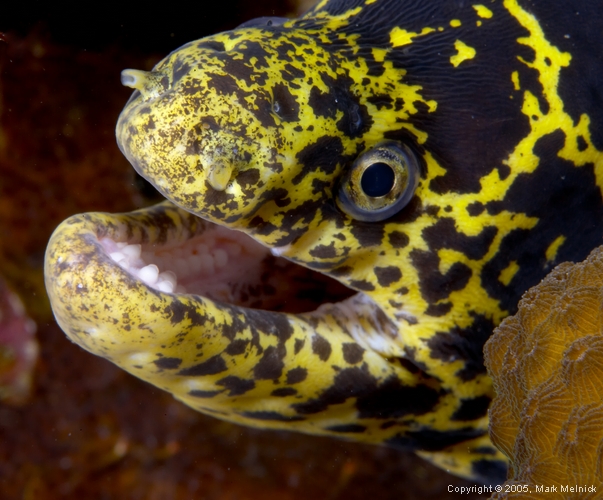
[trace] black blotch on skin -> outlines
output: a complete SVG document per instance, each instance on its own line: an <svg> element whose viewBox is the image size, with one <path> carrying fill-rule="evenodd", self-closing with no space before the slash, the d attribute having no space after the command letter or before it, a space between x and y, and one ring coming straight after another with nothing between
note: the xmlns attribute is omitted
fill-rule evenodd
<svg viewBox="0 0 603 500"><path fill-rule="evenodd" d="M283 188L274 188L266 191L260 196L260 201L264 201L271 200L280 208L285 207L290 204L291 200L289 196L289 192ZM259 208L264 205L262 203L258 203L257 207Z"/></svg>
<svg viewBox="0 0 603 500"><path fill-rule="evenodd" d="M299 104L285 84L277 83L272 90L275 103L273 108L278 116L285 122L293 122L299 120Z"/></svg>
<svg viewBox="0 0 603 500"><path fill-rule="evenodd" d="M286 354L286 349L282 344L277 346L271 346L267 347L261 359L254 368L254 377L258 380L276 380L282 375L282 371L284 367L284 363L283 360Z"/></svg>
<svg viewBox="0 0 603 500"><path fill-rule="evenodd" d="M283 70L281 70L281 74L283 78L283 80L287 81L291 81L295 79L301 79L305 77L305 72L302 70L290 64L286 64Z"/></svg>
<svg viewBox="0 0 603 500"><path fill-rule="evenodd" d="M392 231L388 236L389 241L393 248L399 249L406 247L409 243L409 237L404 233L397 231Z"/></svg>
<svg viewBox="0 0 603 500"><path fill-rule="evenodd" d="M425 385L419 385L412 387L408 387L401 384L399 380L395 376L391 376L373 391L367 395L358 397L356 405L359 411L360 418L398 418L409 414L418 415L422 415L433 409L437 404L441 394L436 390Z"/></svg>
<svg viewBox="0 0 603 500"><path fill-rule="evenodd" d="M406 366L403 362L405 360L413 365L417 369L425 374L429 372L429 367L423 362L418 360L416 356L416 348L412 347L405 347L404 349L405 357L400 360L401 365Z"/></svg>
<svg viewBox="0 0 603 500"><path fill-rule="evenodd" d="M342 350L345 361L350 364L356 364L362 361L364 352L365 350L359 345L355 343L344 343L342 346Z"/></svg>
<svg viewBox="0 0 603 500"><path fill-rule="evenodd" d="M440 300L447 298L451 292L463 289L468 282L472 274L471 268L462 263L458 262L452 265L445 274L441 274L439 270L439 257L437 254L420 250L413 250L410 255L413 265L417 270L419 275L421 294L429 303L436 303Z"/></svg>
<svg viewBox="0 0 603 500"><path fill-rule="evenodd" d="M286 377L286 385L290 385L302 382L307 378L307 369L300 367L288 370Z"/></svg>
<svg viewBox="0 0 603 500"><path fill-rule="evenodd" d="M337 250L335 247L335 243L331 241L331 244L327 246L328 245L318 245L308 252L313 257L320 259L326 259L333 258L337 256Z"/></svg>
<svg viewBox="0 0 603 500"><path fill-rule="evenodd" d="M176 85L182 77L189 73L191 68L189 64L181 60L177 60L173 66L172 77L172 86Z"/></svg>
<svg viewBox="0 0 603 500"><path fill-rule="evenodd" d="M379 285L383 287L387 287L394 283L398 281L402 278L402 273L398 267L392 266L386 267L375 267L374 271L378 281Z"/></svg>
<svg viewBox="0 0 603 500"><path fill-rule="evenodd" d="M319 169L328 174L332 173L338 164L342 162L343 145L339 137L326 136L322 136L313 143L307 146L298 153L296 157L302 166L302 171L291 180L294 185L299 184L307 175Z"/></svg>
<svg viewBox="0 0 603 500"><path fill-rule="evenodd" d="M367 430L366 426L361 425L357 424L345 424L341 425L336 425L324 428L326 430L338 433L361 433Z"/></svg>
<svg viewBox="0 0 603 500"><path fill-rule="evenodd" d="M195 397L202 398L211 398L223 392L224 391L208 391L196 390L192 390L188 392L188 395Z"/></svg>
<svg viewBox="0 0 603 500"><path fill-rule="evenodd" d="M223 58L224 67L224 71L227 75L231 75L239 80L244 80L247 85L251 85L253 82L251 76L256 73L253 67L247 64L246 60L240 59L235 59L230 57Z"/></svg>
<svg viewBox="0 0 603 500"><path fill-rule="evenodd" d="M225 350L226 353L232 356L239 355L244 353L249 343L249 340L240 339L236 339L229 344Z"/></svg>
<svg viewBox="0 0 603 500"><path fill-rule="evenodd" d="M244 190L250 186L254 186L258 183L260 176L259 169L253 168L254 169L249 169L239 172L237 176L236 175L236 180L241 186Z"/></svg>
<svg viewBox="0 0 603 500"><path fill-rule="evenodd" d="M340 267L333 269L330 273L332 276L339 277L347 276L352 273L354 269L350 266L340 266Z"/></svg>
<svg viewBox="0 0 603 500"><path fill-rule="evenodd" d="M380 95L375 95L367 97L367 101L376 106L378 110L384 109L392 109L393 99L389 94L378 94Z"/></svg>
<svg viewBox="0 0 603 500"><path fill-rule="evenodd" d="M243 320L239 319L238 315L234 314L231 314L232 322L231 324L224 324L220 327L222 335L232 342L235 341L236 336L241 332L247 327L247 323Z"/></svg>
<svg viewBox="0 0 603 500"><path fill-rule="evenodd" d="M387 445L408 450L413 450L420 449L426 451L437 451L464 441L474 439L483 435L485 431L469 427L451 431L439 431L427 428L419 431L410 431L404 434L398 435L386 441Z"/></svg>
<svg viewBox="0 0 603 500"><path fill-rule="evenodd" d="M500 180L504 180L509 176L511 172L511 168L507 165L502 163L497 166L497 168L499 175Z"/></svg>
<svg viewBox="0 0 603 500"><path fill-rule="evenodd" d="M325 410L331 405L341 404L350 398L357 398L356 404L360 418L398 418L409 414L421 415L433 409L440 397L440 393L434 389L421 385L414 387L403 386L397 378L393 375L385 380L380 384L368 371L367 366L342 369L335 377L332 385L321 393L319 397L292 406L299 414L314 414Z"/></svg>
<svg viewBox="0 0 603 500"><path fill-rule="evenodd" d="M281 414L277 412L269 411L258 411L256 412L242 412L241 415L245 417L257 420L274 421L286 422L301 421L305 420L305 417L293 416L286 416Z"/></svg>
<svg viewBox="0 0 603 500"><path fill-rule="evenodd" d="M305 344L305 339L301 339L297 338L299 339L295 339L294 346L294 354L297 355L301 350Z"/></svg>
<svg viewBox="0 0 603 500"><path fill-rule="evenodd" d="M283 397L292 396L297 394L297 390L293 388L289 388L285 387L286 388L282 388L276 389L271 392L271 396L279 397Z"/></svg>
<svg viewBox="0 0 603 500"><path fill-rule="evenodd" d="M466 209L469 215L472 216L477 216L481 214L485 209L485 207L483 203L479 202L474 202L468 205L467 205Z"/></svg>
<svg viewBox="0 0 603 500"><path fill-rule="evenodd" d="M220 95L225 95L240 94L241 90L235 79L228 75L221 75L208 73L209 78L208 81L208 87L213 89Z"/></svg>
<svg viewBox="0 0 603 500"><path fill-rule="evenodd" d="M254 67L257 68L265 68L269 67L268 57L270 55L265 48L261 42L255 41L246 40L245 44L245 48L240 49L244 55L244 59L249 60L253 58L256 59ZM253 77L258 77L260 72L255 72ZM263 83L259 84L263 86Z"/></svg>
<svg viewBox="0 0 603 500"><path fill-rule="evenodd" d="M165 357L161 357L163 358L158 359L153 362L158 368L163 369L175 369L179 367L182 362L182 358Z"/></svg>
<svg viewBox="0 0 603 500"><path fill-rule="evenodd" d="M352 235L357 239L361 246L365 247L370 246L381 246L384 236L384 228L382 224L370 223L359 221L354 221L351 230Z"/></svg>
<svg viewBox="0 0 603 500"><path fill-rule="evenodd" d="M234 396L241 395L255 388L255 382L252 380L241 379L241 378L234 376L228 376L216 382L216 385L222 386L229 390L229 396Z"/></svg>
<svg viewBox="0 0 603 500"><path fill-rule="evenodd" d="M588 143L586 141L583 136L578 136L577 139L577 147L580 152L581 152L585 151L588 147Z"/></svg>
<svg viewBox="0 0 603 500"><path fill-rule="evenodd" d="M438 304L430 304L426 310L424 314L434 317L441 317L447 314L452 308L452 302L445 302Z"/></svg>
<svg viewBox="0 0 603 500"><path fill-rule="evenodd" d="M486 395L475 398L461 400L461 404L457 411L452 415L451 420L456 421L469 421L478 419L486 415L492 399Z"/></svg>
<svg viewBox="0 0 603 500"><path fill-rule="evenodd" d="M276 126L276 122L273 115L272 104L272 98L268 95L261 94L256 91L253 106L249 105L248 108L250 112L254 114L263 127L267 128Z"/></svg>
<svg viewBox="0 0 603 500"><path fill-rule="evenodd" d="M401 224L406 224L414 222L421 216L424 212L420 198L417 196L413 196L407 205L393 216L389 219L387 219L387 222L395 222Z"/></svg>
<svg viewBox="0 0 603 500"><path fill-rule="evenodd" d="M180 371L177 375L188 376L196 376L213 375L227 370L226 364L224 360L219 354L210 358L206 361Z"/></svg>
<svg viewBox="0 0 603 500"><path fill-rule="evenodd" d="M271 335L277 337L281 344L287 341L293 333L293 329L286 316L282 315L274 315L267 311L249 309L244 312L247 317L247 323L252 326L252 328L260 331L267 335Z"/></svg>
<svg viewBox="0 0 603 500"><path fill-rule="evenodd" d="M219 52L223 52L225 51L225 47L223 43L218 41L212 40L202 40L197 43L197 47L201 49L206 49L213 50Z"/></svg>
<svg viewBox="0 0 603 500"><path fill-rule="evenodd" d="M312 338L312 352L318 356L321 361L327 361L332 353L332 348L329 342L325 338L318 334L314 334Z"/></svg>
<svg viewBox="0 0 603 500"><path fill-rule="evenodd" d="M307 229L304 227L299 227L301 222L305 227L316 215L317 210L324 208L324 199L306 200L300 205L285 212L279 229L286 233L283 237L274 242L274 246L282 246L290 244L296 241L301 235L306 233Z"/></svg>
<svg viewBox="0 0 603 500"><path fill-rule="evenodd" d="M492 333L495 326L491 319L478 315L474 315L474 320L471 326L464 328L455 326L447 332L437 332L427 343L432 358L441 360L445 362L464 361L465 366L454 375L465 381L469 381L474 379L478 376L486 373L483 355L483 346Z"/></svg>
<svg viewBox="0 0 603 500"><path fill-rule="evenodd" d="M348 285L354 289L355 289L363 291L372 291L375 289L374 285L369 282L365 280L351 280Z"/></svg>
<svg viewBox="0 0 603 500"><path fill-rule="evenodd" d="M468 236L456 230L454 219L446 217L440 219L434 224L424 229L422 234L429 247L434 253L443 248L448 248L456 250L465 254L471 259L476 260L482 259L488 251L498 231L496 227L492 226L486 226L477 236Z"/></svg>

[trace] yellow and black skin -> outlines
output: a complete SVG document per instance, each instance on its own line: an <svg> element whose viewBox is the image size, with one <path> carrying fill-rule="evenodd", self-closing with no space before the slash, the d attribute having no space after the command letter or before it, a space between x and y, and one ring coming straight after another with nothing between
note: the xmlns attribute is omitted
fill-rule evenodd
<svg viewBox="0 0 603 500"><path fill-rule="evenodd" d="M128 215L89 214L68 219L56 232L47 251L46 281L57 319L72 340L164 389L200 411L246 425L295 430L410 448L453 473L494 483L505 479L506 460L487 438L487 411L494 392L483 363L482 346L502 319L515 311L520 296L561 262L582 260L603 238L603 10L594 0L486 0L479 2L408 0L324 0L298 20L262 19L186 45L166 57L149 73L125 71L125 82L136 89L117 125L118 144L135 168L172 202ZM171 234L201 234L209 222L242 231L291 261L334 278L359 294L352 301L353 314L345 315L335 305L300 314L243 308L192 294L165 294L138 282L98 252L97 238L104 235L160 245ZM382 220L370 206L381 194L363 200L352 170L371 160L377 147L398 151L391 167L404 189L404 174L417 174L406 204Z"/></svg>

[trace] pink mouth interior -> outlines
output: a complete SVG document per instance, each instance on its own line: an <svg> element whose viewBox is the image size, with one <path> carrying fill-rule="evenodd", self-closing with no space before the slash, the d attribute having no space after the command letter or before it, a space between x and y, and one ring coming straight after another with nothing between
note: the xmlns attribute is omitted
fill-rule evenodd
<svg viewBox="0 0 603 500"><path fill-rule="evenodd" d="M202 233L184 241L169 241L164 244L142 244L115 241L107 236L99 240L104 250L114 262L147 285L165 293L184 293L201 295L210 299L250 308L293 313L311 312L325 302L340 302L356 293L330 277L302 267L272 254L268 249L243 233L213 225Z"/></svg>

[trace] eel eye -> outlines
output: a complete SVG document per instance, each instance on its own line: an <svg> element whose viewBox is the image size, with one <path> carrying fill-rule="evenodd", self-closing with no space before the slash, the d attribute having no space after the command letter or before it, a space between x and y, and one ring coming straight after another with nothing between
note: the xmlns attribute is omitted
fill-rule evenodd
<svg viewBox="0 0 603 500"><path fill-rule="evenodd" d="M359 156L344 175L339 186L336 201L340 209L354 219L364 221L379 221L389 218L406 206L414 194L419 178L419 163L415 155L410 148L398 142L389 141L381 143Z"/></svg>

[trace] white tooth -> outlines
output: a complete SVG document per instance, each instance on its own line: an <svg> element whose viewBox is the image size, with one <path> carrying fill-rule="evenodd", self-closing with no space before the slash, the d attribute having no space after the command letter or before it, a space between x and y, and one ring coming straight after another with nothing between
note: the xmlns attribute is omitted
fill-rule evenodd
<svg viewBox="0 0 603 500"><path fill-rule="evenodd" d="M122 249L127 246L127 243L125 242L116 242L116 246L120 249Z"/></svg>
<svg viewBox="0 0 603 500"><path fill-rule="evenodd" d="M242 250L241 245L234 243L229 243L224 245L224 247L229 256L234 257L240 255Z"/></svg>
<svg viewBox="0 0 603 500"><path fill-rule="evenodd" d="M164 281L168 282L174 287L177 283L177 279L175 274L171 271L167 271L160 273L158 276L158 281Z"/></svg>
<svg viewBox="0 0 603 500"><path fill-rule="evenodd" d="M201 269L204 274L212 274L214 271L214 260L212 256L208 254L203 255L198 256L198 257L201 262Z"/></svg>
<svg viewBox="0 0 603 500"><path fill-rule="evenodd" d="M215 264L217 268L224 268L228 262L228 255L225 250L221 249L216 249L213 256L214 258Z"/></svg>
<svg viewBox="0 0 603 500"><path fill-rule="evenodd" d="M174 289L174 285L171 282L167 281L161 281L155 285L155 289L156 288L161 291L167 293L173 293Z"/></svg>
<svg viewBox="0 0 603 500"><path fill-rule="evenodd" d="M132 259L138 259L141 255L141 245L139 244L131 244L133 245L128 245L122 249L122 252L127 256Z"/></svg>
<svg viewBox="0 0 603 500"><path fill-rule="evenodd" d="M121 252L113 252L109 254L110 258L116 262L119 262L125 259L125 255Z"/></svg>
<svg viewBox="0 0 603 500"><path fill-rule="evenodd" d="M151 264L144 267L140 270L138 274L140 279L149 285L153 285L157 280L159 273L157 265Z"/></svg>

